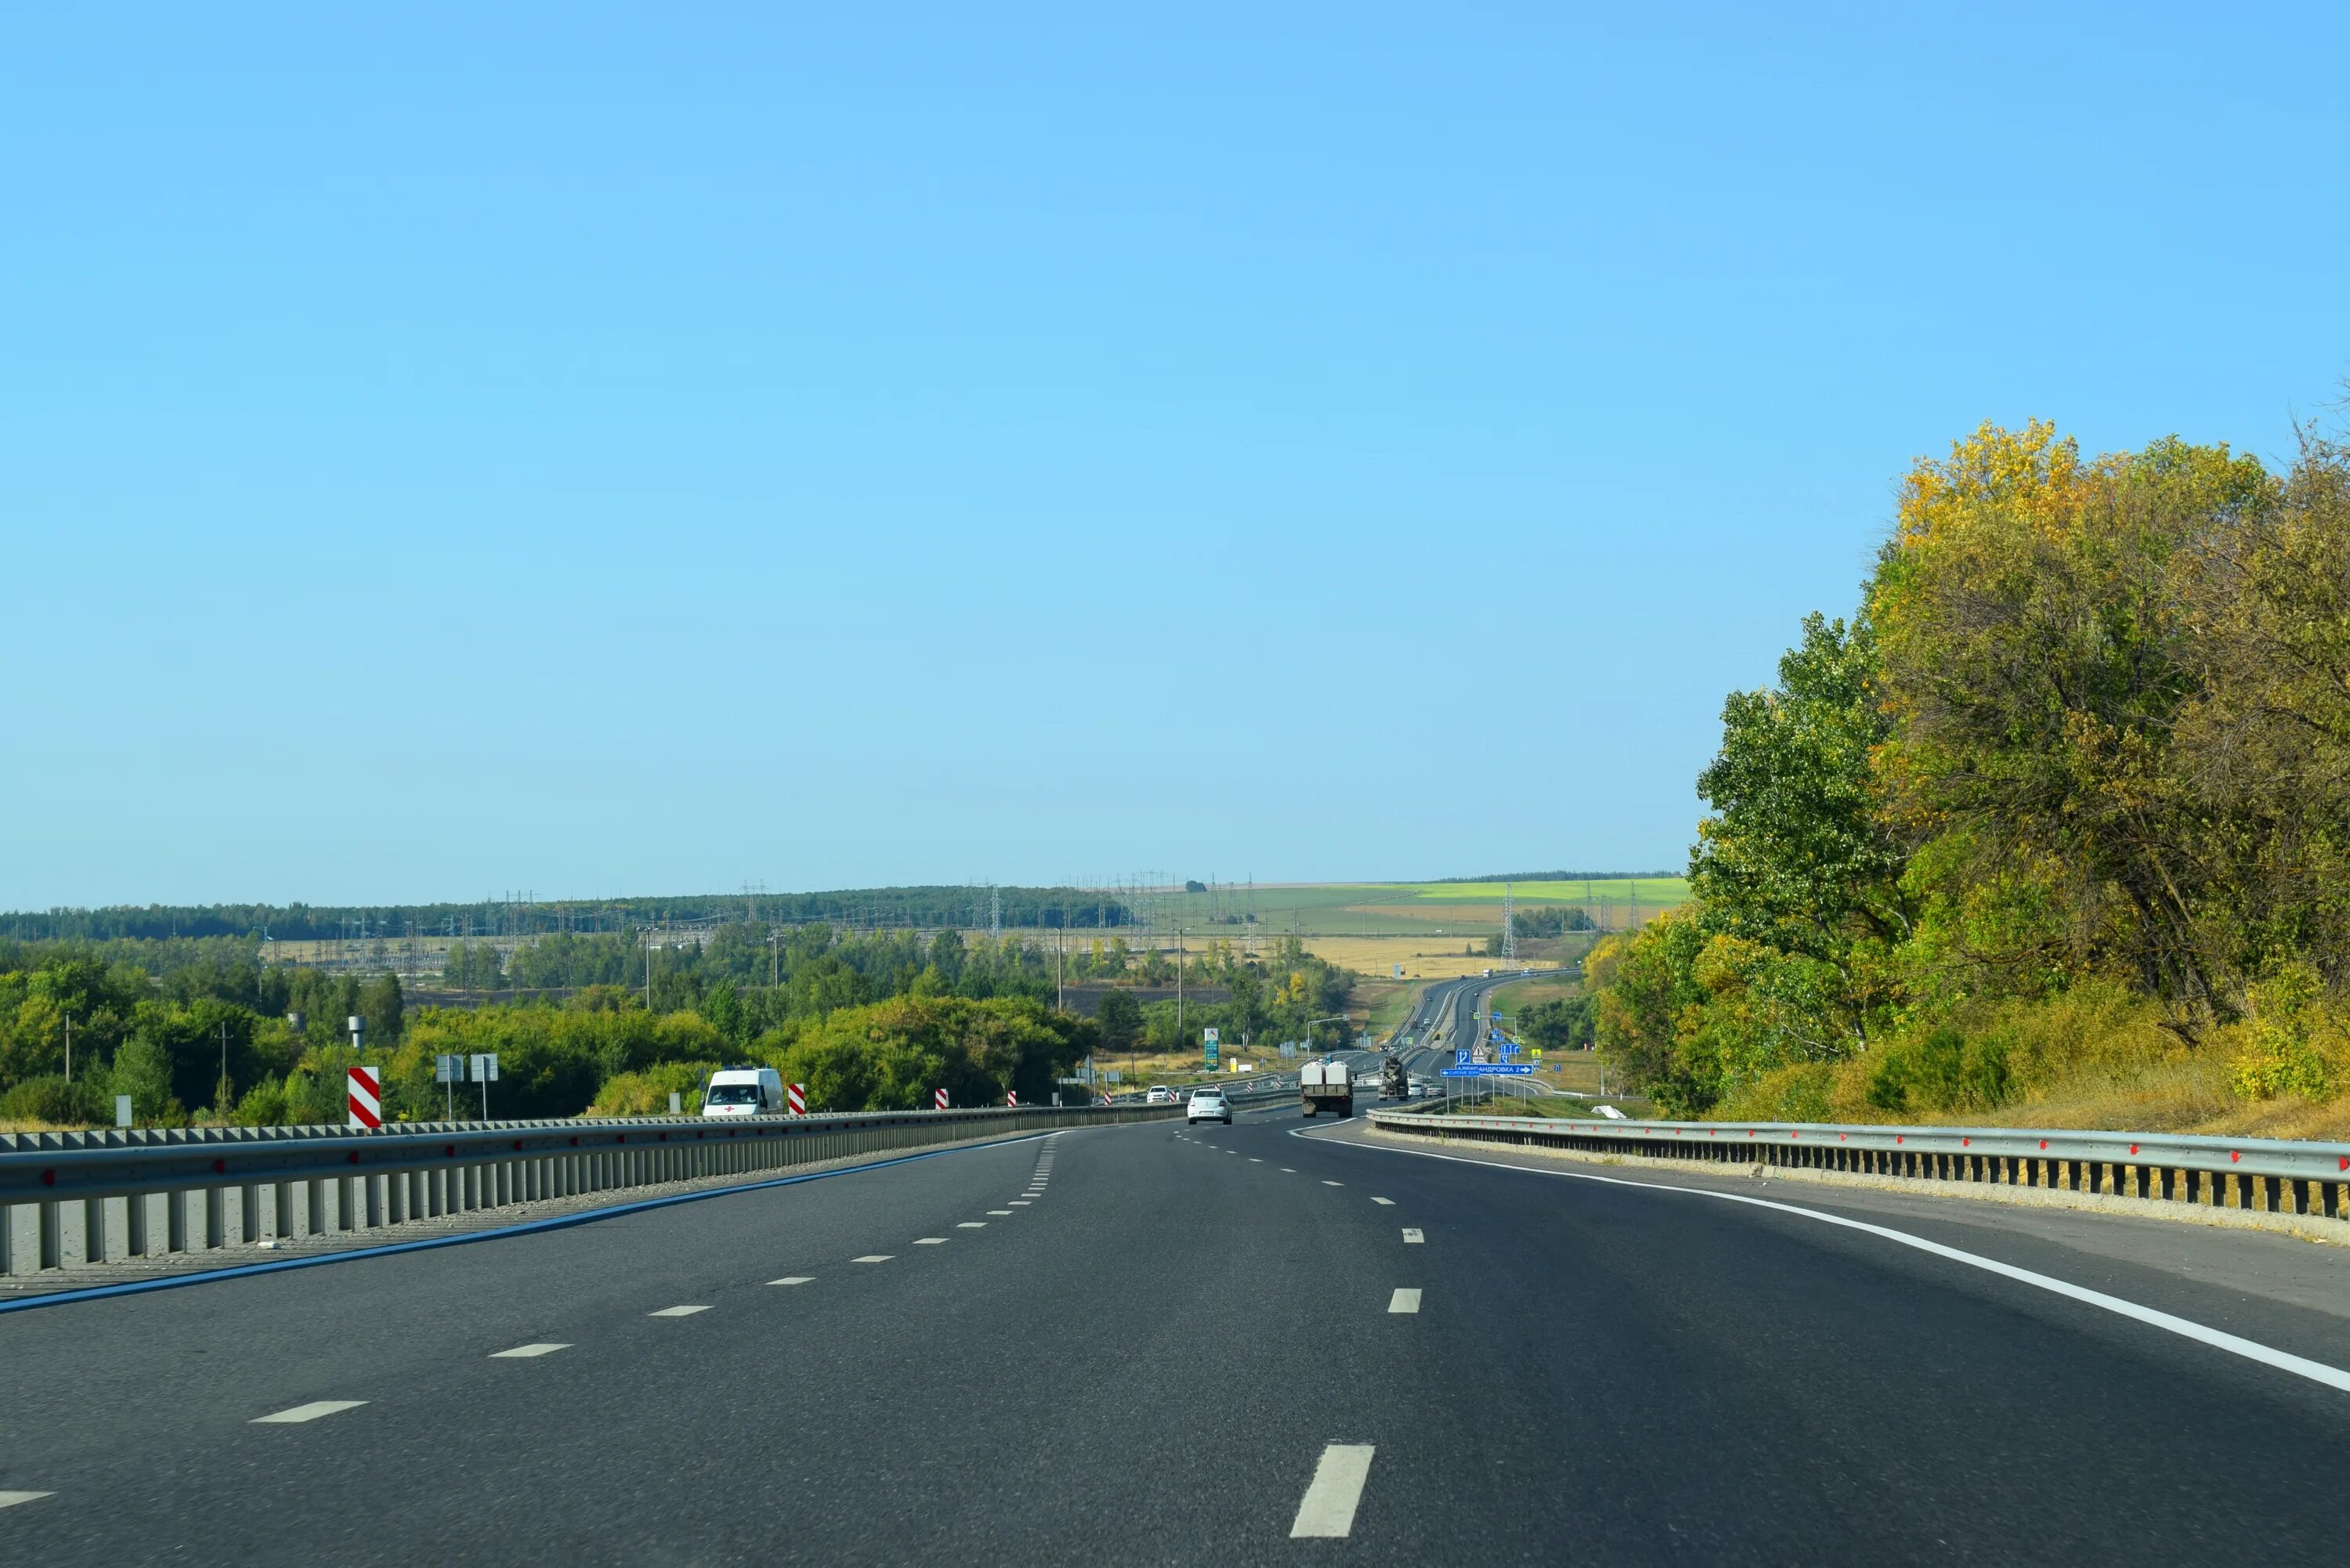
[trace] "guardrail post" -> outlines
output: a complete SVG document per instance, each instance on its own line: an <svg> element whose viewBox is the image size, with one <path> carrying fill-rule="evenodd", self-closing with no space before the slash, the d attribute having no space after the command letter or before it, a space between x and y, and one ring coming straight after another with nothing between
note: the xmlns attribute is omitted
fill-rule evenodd
<svg viewBox="0 0 2350 1568"><path fill-rule="evenodd" d="M103 1199L87 1199L82 1201L84 1234L84 1260L86 1263L103 1262L107 1257L107 1200Z"/></svg>
<svg viewBox="0 0 2350 1568"><path fill-rule="evenodd" d="M46 1199L37 1204L37 1270L51 1270L62 1267L62 1234L60 1200Z"/></svg>
<svg viewBox="0 0 2350 1568"><path fill-rule="evenodd" d="M174 1254L188 1251L188 1213L190 1205L197 1199L194 1192L183 1189L164 1194L166 1215L166 1232L165 1244L167 1252Z"/></svg>
<svg viewBox="0 0 2350 1568"><path fill-rule="evenodd" d="M125 1256L142 1257L148 1254L149 1205L149 1193L132 1193L125 1196Z"/></svg>

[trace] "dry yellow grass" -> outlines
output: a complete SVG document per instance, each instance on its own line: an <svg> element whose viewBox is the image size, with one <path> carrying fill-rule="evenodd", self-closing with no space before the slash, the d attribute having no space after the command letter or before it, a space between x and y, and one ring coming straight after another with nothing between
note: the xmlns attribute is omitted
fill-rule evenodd
<svg viewBox="0 0 2350 1568"><path fill-rule="evenodd" d="M1445 939L1425 936L1305 938L1303 942L1307 950L1326 961L1372 977L1393 978L1393 966L1401 963L1406 980L1418 981L1455 978L1502 967L1501 961L1480 955L1464 955L1460 950L1462 943L1448 943Z"/></svg>

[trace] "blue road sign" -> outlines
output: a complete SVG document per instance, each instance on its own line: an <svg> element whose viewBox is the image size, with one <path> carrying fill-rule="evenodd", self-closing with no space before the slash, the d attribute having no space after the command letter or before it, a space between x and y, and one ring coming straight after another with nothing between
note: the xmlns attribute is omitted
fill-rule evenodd
<svg viewBox="0 0 2350 1568"><path fill-rule="evenodd" d="M1453 1067L1441 1069L1440 1075L1449 1077L1466 1077L1486 1075L1529 1075L1534 1071L1531 1064L1489 1064Z"/></svg>

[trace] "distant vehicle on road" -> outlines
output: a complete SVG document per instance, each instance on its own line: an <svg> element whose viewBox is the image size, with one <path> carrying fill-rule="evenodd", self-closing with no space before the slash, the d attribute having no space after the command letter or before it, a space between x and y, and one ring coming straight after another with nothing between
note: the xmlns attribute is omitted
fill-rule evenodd
<svg viewBox="0 0 2350 1568"><path fill-rule="evenodd" d="M775 1068L723 1068L712 1073L704 1089L702 1115L706 1117L744 1116L781 1113L785 1108L785 1090Z"/></svg>
<svg viewBox="0 0 2350 1568"><path fill-rule="evenodd" d="M1145 1104L1162 1104L1170 1103L1174 1097L1172 1090L1164 1085L1149 1087L1145 1097Z"/></svg>
<svg viewBox="0 0 2350 1568"><path fill-rule="evenodd" d="M1308 1062L1298 1074L1303 1114L1309 1118L1325 1109L1343 1116L1352 1115L1352 1081L1350 1070L1345 1062Z"/></svg>
<svg viewBox="0 0 2350 1568"><path fill-rule="evenodd" d="M1400 1057L1389 1055L1381 1063L1380 1096L1382 1100L1408 1098L1407 1074Z"/></svg>
<svg viewBox="0 0 2350 1568"><path fill-rule="evenodd" d="M1486 978L1492 977L1494 971L1492 968L1486 968L1482 971L1482 977Z"/></svg>
<svg viewBox="0 0 2350 1568"><path fill-rule="evenodd" d="M1187 1125L1196 1126L1200 1120L1220 1120L1225 1125L1231 1125L1232 1117L1229 1104L1221 1088L1209 1087L1194 1090L1187 1105Z"/></svg>

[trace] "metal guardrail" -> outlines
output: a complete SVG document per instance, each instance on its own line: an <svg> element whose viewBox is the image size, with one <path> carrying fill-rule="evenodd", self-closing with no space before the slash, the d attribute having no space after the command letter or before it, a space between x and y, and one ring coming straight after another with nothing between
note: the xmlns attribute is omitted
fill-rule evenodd
<svg viewBox="0 0 2350 1568"><path fill-rule="evenodd" d="M83 1261L198 1251L295 1236L355 1231L595 1191L779 1168L847 1157L1059 1127L1161 1119L1180 1107L1132 1106L900 1112L709 1119L681 1117L406 1124L362 1133L334 1127L172 1129L0 1135L0 1275L61 1268L69 1219L79 1223ZM36 1210L32 1256L17 1255L18 1210ZM121 1214L120 1236L110 1235L109 1214Z"/></svg>
<svg viewBox="0 0 2350 1568"><path fill-rule="evenodd" d="M1970 1182L2095 1194L2236 1210L2350 1219L2350 1144L2076 1130L1753 1123L1748 1124L1448 1116L1377 1109L1368 1115L1373 1126L1449 1140L1565 1147L1599 1155L1816 1169L1929 1182Z"/></svg>

